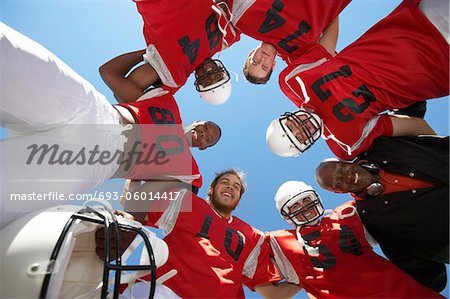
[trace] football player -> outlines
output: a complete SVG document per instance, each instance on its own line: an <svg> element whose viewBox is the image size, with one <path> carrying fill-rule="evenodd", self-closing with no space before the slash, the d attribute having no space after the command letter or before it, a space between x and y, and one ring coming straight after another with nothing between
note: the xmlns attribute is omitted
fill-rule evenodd
<svg viewBox="0 0 450 299"><path fill-rule="evenodd" d="M375 243L363 226L354 206L351 202L343 204L324 216L325 211L320 198L312 187L300 181L287 181L280 186L275 196L276 207L285 221L295 228L294 230L282 230L267 233L275 259L281 274L285 277L286 281L302 286L311 298L443 298L443 297L418 283L387 260L376 254L373 250Z"/></svg>
<svg viewBox="0 0 450 299"><path fill-rule="evenodd" d="M375 25L356 41L347 47L333 58L322 47L316 47L285 69L280 75L279 83L283 92L301 109L294 113L289 113L272 122L267 132L267 141L273 152L283 156L294 156L309 148L320 136L323 129L323 137L332 151L337 157L347 160L351 160L360 153L368 149L375 138L382 135L390 136L435 134L424 120L407 116L378 115L382 112L394 108L402 108L423 100L449 95L449 46L444 36L448 37L448 14L441 16L441 12L448 12L448 2L428 0L404 0L391 14Z"/></svg>
<svg viewBox="0 0 450 299"><path fill-rule="evenodd" d="M329 191L339 193L350 193L355 199L356 208L365 227L378 242L382 251L388 259L419 282L436 291L442 291L447 284L446 265L449 261L449 137L435 136L411 136L389 137L383 136L376 139L369 150L359 155L354 162L340 161L336 159L328 159L320 163L315 172L316 180L321 187Z"/></svg>
<svg viewBox="0 0 450 299"><path fill-rule="evenodd" d="M234 170L226 170L216 175L209 188L207 200L203 200L184 188L179 186L172 190L174 182L156 182L152 185L146 185L134 190L133 194L154 193L178 194L173 200L158 200L152 201L132 200L126 202L125 209L145 225L156 226L164 231L164 240L169 248L169 258L166 264L158 270L158 277L173 269L177 269L177 275L163 283L182 298L244 298L243 284L253 290L264 293L266 286L270 287L272 282L281 280L269 258L269 247L262 232L246 223L232 214L239 203L245 190L245 184L242 174ZM287 284L279 284L277 288L279 296L292 296L298 291L298 287Z"/></svg>
<svg viewBox="0 0 450 299"><path fill-rule="evenodd" d="M232 23L243 33L262 42L260 46L251 51L244 65L243 72L249 82L262 85L268 81L275 66L275 58L277 54L288 64L305 53L310 47L318 43L326 49L330 55L334 55L338 34L338 15L352 0L337 0L333 1L321 0L317 1L305 0L288 1L282 0L271 0L253 1L233 0L233 14Z"/></svg>
<svg viewBox="0 0 450 299"><path fill-rule="evenodd" d="M175 94L181 86L175 87L170 87L162 83L159 75L149 63L139 64L146 59L145 49L120 55L112 59L101 66L99 70L101 76L103 80L112 91L115 97L118 102L132 102L139 98L149 89L159 87L172 93ZM207 58L195 70L195 80L194 85L200 96L206 102L213 105L219 105L227 101L231 93L231 88L230 75L220 60Z"/></svg>
<svg viewBox="0 0 450 299"><path fill-rule="evenodd" d="M231 84L228 72L220 61L210 59L213 55L239 40L240 36L229 23L231 7L225 2L196 0L187 2L174 1L169 3L162 1L136 1L137 8L143 19L144 23L143 31L147 46L147 50L134 53L128 53L135 64L144 59L147 64L139 67L132 73L138 73L146 81L140 81L141 94L145 88L160 81L164 87L174 93L185 83L191 73L197 72L195 86L200 95L206 102L217 105L226 101L231 94ZM136 99L135 94L125 95L126 101L132 101ZM118 73L124 77L127 73ZM115 59L125 58L120 56ZM103 70L113 70L115 68Z"/></svg>
<svg viewBox="0 0 450 299"><path fill-rule="evenodd" d="M10 200L15 193L27 197L36 194L62 193L66 195L79 193L93 188L110 178L146 179L161 175L174 176L200 187L201 175L189 149L190 146L204 149L215 144L221 136L220 128L214 122L196 122L184 130L177 104L170 93L162 89L154 89L143 95L138 101L114 106L88 82L47 49L4 24L0 22L0 61L2 68L4 85L0 91L0 113L1 125L20 136L4 140L1 144L0 164L9 177L2 178L2 208L1 227L21 214L50 205L66 203L71 201L39 200Z"/></svg>

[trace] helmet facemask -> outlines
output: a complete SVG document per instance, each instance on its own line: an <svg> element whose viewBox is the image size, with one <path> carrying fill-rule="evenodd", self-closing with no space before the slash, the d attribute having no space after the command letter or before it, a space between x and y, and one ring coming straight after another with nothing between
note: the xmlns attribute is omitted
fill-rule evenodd
<svg viewBox="0 0 450 299"><path fill-rule="evenodd" d="M5 242L0 255L9 274L4 280L5 284L0 291L0 297L10 297L14 295L24 298L119 298L119 288L128 283L132 283L138 278L150 273L151 281L148 297L152 298L155 292L156 280L156 268L166 262L168 255L168 249L166 244L155 236L144 232L142 227L138 223L115 216L112 211L98 206L90 207L64 205L50 208L46 210L33 212L16 220L0 231L0 239ZM129 259L131 251L120 254L119 247L121 234L127 230L139 235L129 248L133 251L143 241L140 259L137 255ZM100 260L95 253L96 247L95 237L97 229L104 227L105 255L104 260ZM110 243L112 231L114 233L115 247ZM118 258L114 260L110 254L113 250ZM39 238L35 237L37 231L41 232ZM136 256L139 260L139 265L134 262ZM17 284L16 281L23 281L23 284Z"/></svg>
<svg viewBox="0 0 450 299"><path fill-rule="evenodd" d="M194 84L198 93L203 100L209 104L216 105L221 105L227 101L231 94L231 83L230 76L228 72L220 60L208 60L196 69L195 76L196 79Z"/></svg>
<svg viewBox="0 0 450 299"><path fill-rule="evenodd" d="M295 195L291 198L281 207L280 212L283 218L297 226L301 226L309 224L313 224L324 214L324 209L320 199L317 193L313 190L307 190L299 193Z"/></svg>
<svg viewBox="0 0 450 299"><path fill-rule="evenodd" d="M278 120L282 129L285 133L288 138L298 151L302 153L305 151L315 143L315 141L319 139L322 133L322 123L320 118L314 114L308 112L304 110L300 110L294 113L287 112L282 115Z"/></svg>
<svg viewBox="0 0 450 299"><path fill-rule="evenodd" d="M204 63L197 68L195 74L195 80L194 84L197 91L200 92L206 92L216 88L230 81L230 77L229 73L220 60L212 60L213 63L215 63L216 67L207 67L209 63L206 64ZM202 83L209 78L213 82L207 85Z"/></svg>

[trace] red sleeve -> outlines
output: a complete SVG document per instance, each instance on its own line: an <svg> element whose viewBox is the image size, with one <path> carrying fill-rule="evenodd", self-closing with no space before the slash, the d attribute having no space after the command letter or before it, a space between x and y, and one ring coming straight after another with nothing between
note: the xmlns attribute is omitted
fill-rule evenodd
<svg viewBox="0 0 450 299"><path fill-rule="evenodd" d="M261 284L273 283L278 282L282 279L277 269L270 259L270 254L271 250L268 240L267 236L261 246L260 252L258 258L258 262L256 270L253 276L251 279L243 275L243 283L253 292L255 287Z"/></svg>
<svg viewBox="0 0 450 299"><path fill-rule="evenodd" d="M359 148L354 152L352 154L352 158L354 158L361 153L368 150L372 145L375 139L380 136L392 136L393 132L393 128L391 118L390 120L390 115L384 114L379 117L379 118L375 126L371 131L366 137L360 148Z"/></svg>
<svg viewBox="0 0 450 299"><path fill-rule="evenodd" d="M321 64L325 61L331 59L332 57L324 47L320 44L316 44L304 54L295 60L291 63L280 73L279 78L279 84L280 88L285 95L299 107L301 107L304 101L304 98L301 90L296 82L295 76L301 75L301 72L308 70L317 66Z"/></svg>

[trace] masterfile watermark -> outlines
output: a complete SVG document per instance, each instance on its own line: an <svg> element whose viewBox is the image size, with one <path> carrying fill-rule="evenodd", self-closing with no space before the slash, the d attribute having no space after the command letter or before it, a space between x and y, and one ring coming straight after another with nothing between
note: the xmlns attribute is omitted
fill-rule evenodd
<svg viewBox="0 0 450 299"><path fill-rule="evenodd" d="M157 144L149 144L139 141L135 141L130 151L118 150L114 152L106 150L100 150L100 146L96 145L91 149L84 147L76 151L68 149L62 149L59 144L30 144L27 148L30 152L26 164L28 165L32 164L41 165L44 163L50 165L95 165L93 164L107 165L113 163L124 165L124 170L129 170L135 165L143 164L148 165L153 164L159 166L169 163L170 159L166 157L166 151L157 148Z"/></svg>

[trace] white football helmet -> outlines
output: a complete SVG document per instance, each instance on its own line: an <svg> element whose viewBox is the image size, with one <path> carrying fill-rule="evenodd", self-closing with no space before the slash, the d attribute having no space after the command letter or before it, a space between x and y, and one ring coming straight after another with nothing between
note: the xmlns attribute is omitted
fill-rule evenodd
<svg viewBox="0 0 450 299"><path fill-rule="evenodd" d="M311 186L301 181L287 181L279 187L274 198L276 206L283 218L290 224L295 227L313 223L321 217L324 213L324 209L319 196L318 195Z"/></svg>
<svg viewBox="0 0 450 299"><path fill-rule="evenodd" d="M217 66L214 70L208 71L199 76L196 71L195 76L196 80L195 80L194 84L201 98L207 103L214 105L220 105L226 102L230 96L232 90L230 77L229 73L220 60L213 60ZM218 73L222 73L223 78L216 82L207 86L203 86L200 82L202 82L205 77L209 76L213 76Z"/></svg>
<svg viewBox="0 0 450 299"><path fill-rule="evenodd" d="M10 223L0 231L0 256L2 284L0 291L0 298L119 298L119 284L133 282L137 278L152 273L152 283L149 293L149 299L153 296L155 290L156 268L166 262L168 255L168 248L164 241L153 235L146 235L137 223L116 216L102 207L87 207L67 205L63 205L40 211L31 213ZM95 233L99 227L111 228L105 230L105 245L106 257L110 254L110 234L113 230L118 237L116 241L120 238L121 230L133 231L140 235L144 244L140 261L141 265L125 265L127 251L120 257L114 261L110 259L100 260L95 253ZM123 273L125 271L136 271L131 274Z"/></svg>
<svg viewBox="0 0 450 299"><path fill-rule="evenodd" d="M272 152L277 155L283 157L295 157L307 150L307 149L319 139L322 133L322 119L317 115L304 110L299 110L293 113L287 112L271 122L266 131L266 142ZM303 132L306 137L304 141L300 141L289 128L287 124L288 121L293 122L296 127Z"/></svg>

